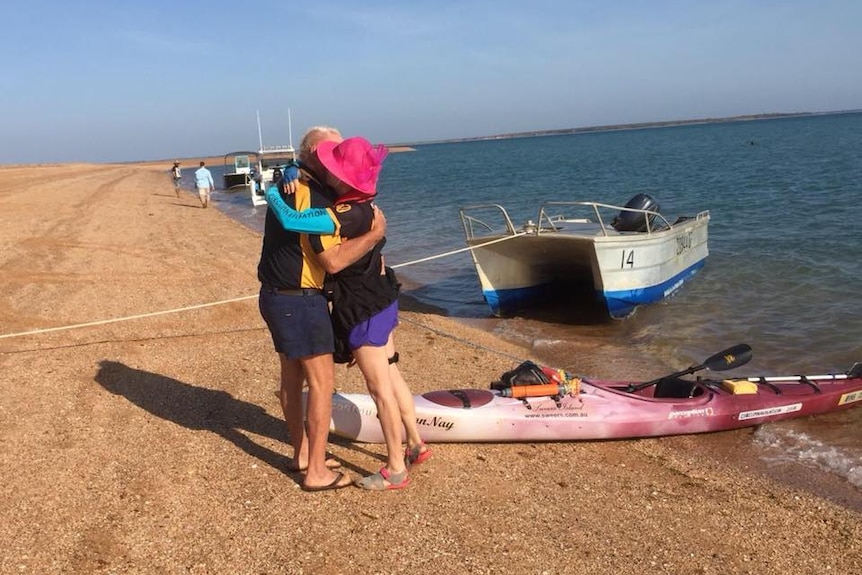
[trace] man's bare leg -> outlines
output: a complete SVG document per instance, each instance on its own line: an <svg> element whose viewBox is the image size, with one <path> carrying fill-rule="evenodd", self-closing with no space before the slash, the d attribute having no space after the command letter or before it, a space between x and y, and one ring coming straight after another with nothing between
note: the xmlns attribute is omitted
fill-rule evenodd
<svg viewBox="0 0 862 575"><path fill-rule="evenodd" d="M307 466L308 456L308 440L305 429L305 421L302 403L302 386L305 378L302 366L299 360L290 360L283 354L279 353L281 372L280 401L288 432L293 450L293 467L297 470L303 469Z"/></svg>
<svg viewBox="0 0 862 575"><path fill-rule="evenodd" d="M349 476L334 472L327 468L325 461L331 415L335 373L332 354L323 354L300 359L309 387L306 414L308 425L308 470L304 482L304 487L319 487L329 485L341 475L344 477L344 483L350 483Z"/></svg>

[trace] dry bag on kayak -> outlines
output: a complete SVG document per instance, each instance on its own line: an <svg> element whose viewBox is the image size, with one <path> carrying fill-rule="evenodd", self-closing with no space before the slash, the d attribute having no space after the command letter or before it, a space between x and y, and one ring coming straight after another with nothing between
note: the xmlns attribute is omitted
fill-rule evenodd
<svg viewBox="0 0 862 575"><path fill-rule="evenodd" d="M550 383L549 379L538 365L531 361L526 361L515 368L502 374L499 380L491 383L491 389L500 391L518 385L541 385Z"/></svg>
<svg viewBox="0 0 862 575"><path fill-rule="evenodd" d="M580 380L569 376L564 371L546 367L542 367L530 361L525 361L513 370L504 373L499 380L491 383L491 389L498 391L504 397L524 398L529 397L550 397L557 398L567 393L578 393L580 388Z"/></svg>
<svg viewBox="0 0 862 575"><path fill-rule="evenodd" d="M491 383L491 389L500 390L506 389L513 386L536 385L544 385L554 383L562 383L560 378L558 372L549 368L543 368L531 361L525 361L514 369L506 372L501 376L499 380Z"/></svg>

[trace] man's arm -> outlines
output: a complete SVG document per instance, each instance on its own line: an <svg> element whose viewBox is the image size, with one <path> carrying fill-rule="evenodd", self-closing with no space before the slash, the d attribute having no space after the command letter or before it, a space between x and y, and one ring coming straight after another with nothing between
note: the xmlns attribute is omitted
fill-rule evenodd
<svg viewBox="0 0 862 575"><path fill-rule="evenodd" d="M342 270L357 261L373 248L385 236L386 222L383 212L375 206L374 211L375 216L372 222L371 229L363 235L355 238L344 240L339 244L331 247L318 254L318 259L327 273L334 274Z"/></svg>
<svg viewBox="0 0 862 575"><path fill-rule="evenodd" d="M324 208L309 208L300 212L289 206L283 199L275 186L271 186L264 194L269 207L285 230L301 233L318 234L333 234L336 230L336 225L330 212Z"/></svg>

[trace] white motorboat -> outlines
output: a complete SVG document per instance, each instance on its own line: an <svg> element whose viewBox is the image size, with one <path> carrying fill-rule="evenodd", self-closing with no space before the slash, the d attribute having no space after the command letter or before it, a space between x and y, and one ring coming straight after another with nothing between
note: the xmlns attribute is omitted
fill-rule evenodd
<svg viewBox="0 0 862 575"><path fill-rule="evenodd" d="M249 151L237 151L229 153L224 156L224 172L223 176L224 184L224 189L228 191L237 191L243 189L248 189L253 179L252 166L257 163L256 159L252 160L252 158L256 158L257 153Z"/></svg>
<svg viewBox="0 0 862 575"><path fill-rule="evenodd" d="M287 165L296 160L296 152L292 145L286 146L276 146L262 147L258 153L258 162L254 170L250 187L252 202L255 206L266 205L265 191L276 178L277 173Z"/></svg>
<svg viewBox="0 0 862 575"><path fill-rule="evenodd" d="M657 203L647 194L638 194L623 207L588 201L547 201L541 205L536 219L516 228L505 209L497 204L466 206L459 211L484 297L494 314L501 315L548 300L549 294L562 295L574 303L585 294L604 304L611 318L623 318L631 314L638 305L659 301L673 294L703 266L708 253L707 247L709 212L703 211L692 216L682 216L671 222L659 213Z"/></svg>

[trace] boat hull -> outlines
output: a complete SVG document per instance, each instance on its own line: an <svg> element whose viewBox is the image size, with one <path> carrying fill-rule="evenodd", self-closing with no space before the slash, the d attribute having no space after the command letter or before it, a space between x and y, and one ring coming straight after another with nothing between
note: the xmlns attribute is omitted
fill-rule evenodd
<svg viewBox="0 0 862 575"><path fill-rule="evenodd" d="M250 196L253 206L266 206L267 202L265 196L265 190L263 187L259 186L257 181L253 180L251 183L249 188Z"/></svg>
<svg viewBox="0 0 862 575"><path fill-rule="evenodd" d="M757 392L740 394L728 390L718 381L674 381L685 397L654 397L654 389L645 390L643 394L624 391L629 382L583 381L580 392L556 398L545 397L518 399L501 397L498 392L481 389L441 390L414 396L417 421L423 440L431 442L514 442L604 440L679 435L722 431L847 409L862 404L862 377L813 380L806 382L771 377L769 382L753 383ZM383 439L375 404L368 394L335 393L333 400L331 431L336 435L359 442L382 443Z"/></svg>
<svg viewBox="0 0 862 575"><path fill-rule="evenodd" d="M251 181L250 175L242 173L233 173L231 174L224 174L224 186L226 190L232 191L236 191L244 189L247 189Z"/></svg>

